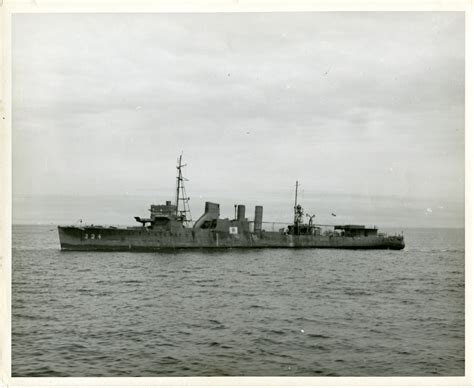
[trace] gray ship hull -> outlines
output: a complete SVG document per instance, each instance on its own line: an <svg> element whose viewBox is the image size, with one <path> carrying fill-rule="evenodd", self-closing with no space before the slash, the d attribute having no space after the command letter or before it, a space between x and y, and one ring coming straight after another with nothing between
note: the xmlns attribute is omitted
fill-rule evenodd
<svg viewBox="0 0 474 388"><path fill-rule="evenodd" d="M311 248L344 249L392 249L399 250L405 247L403 237L395 236L386 237L381 235L352 237L333 235L293 235L280 232L268 232L264 231L256 232L245 231L235 234L207 229L184 228L176 232L154 230L143 227L132 227L124 228L92 226L58 226L61 250L84 251L156 251L174 249L217 249L240 248L252 249L267 248Z"/></svg>
<svg viewBox="0 0 474 388"><path fill-rule="evenodd" d="M109 227L93 225L69 226L58 226L61 250L90 251L154 251L174 249L218 249L241 248L249 249L270 248L326 248L349 249L403 249L405 245L403 236L388 236L378 233L377 227L366 227L362 225L332 225L333 230L322 232L321 225L316 225L313 220L315 216L307 214L297 202L298 182L296 182L294 216L293 223L289 224L277 231L264 231L263 206L255 206L254 220L250 221L245 215L245 205L236 204L234 208L235 214L234 219L220 218L220 204L211 202L205 202L204 212L190 227L191 217L187 194L184 189L182 171L182 154L178 160L176 180L177 184L175 202L168 200L163 204L150 204L150 217L133 217L142 226L130 227ZM309 218L308 223L304 222L305 217Z"/></svg>

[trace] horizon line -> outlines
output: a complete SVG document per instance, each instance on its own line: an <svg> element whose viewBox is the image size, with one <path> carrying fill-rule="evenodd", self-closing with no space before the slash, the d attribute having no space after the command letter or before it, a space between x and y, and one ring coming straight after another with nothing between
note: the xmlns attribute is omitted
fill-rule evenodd
<svg viewBox="0 0 474 388"><path fill-rule="evenodd" d="M376 226L379 230L380 228L401 229L457 229L466 229L466 225L460 226L429 226L431 227L423 226L384 226L368 225L371 226ZM78 223L74 223L64 224L52 222L46 223L41 222L31 223L16 222L12 222L10 226L49 226L72 225L81 225ZM96 226L122 226L127 227L133 224L114 224L102 223L100 224L96 224ZM274 223L286 223L291 224L291 221L287 222L281 221L266 221L265 223L271 224ZM320 224L319 226L323 226L332 227L337 225L341 225L341 223L337 224L331 225L324 225ZM83 226L91 225L95 225L93 224L84 223Z"/></svg>

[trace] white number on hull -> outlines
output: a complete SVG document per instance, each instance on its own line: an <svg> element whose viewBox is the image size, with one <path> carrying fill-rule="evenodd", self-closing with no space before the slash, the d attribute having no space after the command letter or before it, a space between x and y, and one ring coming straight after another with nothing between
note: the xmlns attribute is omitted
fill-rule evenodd
<svg viewBox="0 0 474 388"><path fill-rule="evenodd" d="M84 235L84 239L89 239L89 235L87 233ZM91 234L90 237L90 239L95 239L95 234ZM97 239L101 239L101 234L98 234L97 237Z"/></svg>

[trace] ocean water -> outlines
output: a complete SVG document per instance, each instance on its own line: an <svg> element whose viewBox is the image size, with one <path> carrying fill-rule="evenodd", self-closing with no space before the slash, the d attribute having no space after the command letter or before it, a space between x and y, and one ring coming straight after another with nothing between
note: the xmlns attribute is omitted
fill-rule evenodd
<svg viewBox="0 0 474 388"><path fill-rule="evenodd" d="M401 251L291 250L256 250L202 251L167 253L125 253L60 252L56 227L50 226L13 226L12 286L12 376L18 376L327 376L464 376L464 229L405 229L406 249Z"/></svg>

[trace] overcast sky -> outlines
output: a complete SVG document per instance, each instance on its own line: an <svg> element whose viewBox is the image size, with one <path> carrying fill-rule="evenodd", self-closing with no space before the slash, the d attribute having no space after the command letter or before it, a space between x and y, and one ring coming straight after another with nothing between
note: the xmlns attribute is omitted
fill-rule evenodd
<svg viewBox="0 0 474 388"><path fill-rule="evenodd" d="M367 215L363 220L389 224L422 226L436 225L461 226L464 220L464 13L430 12L357 13L333 13L138 14L15 14L13 20L13 172L14 222L58 222L88 213L107 224L147 213L149 199L159 203L172 198L175 183L175 160L182 150L187 166L187 190L195 213L201 213L205 199L230 204L237 202L267 205L275 217L287 215L274 210L288 203L290 218L295 179L301 181L305 200L323 218L339 205L348 218ZM143 199L140 214L125 214L121 208L106 214L101 208L110 196L123 197L123 209Z"/></svg>

